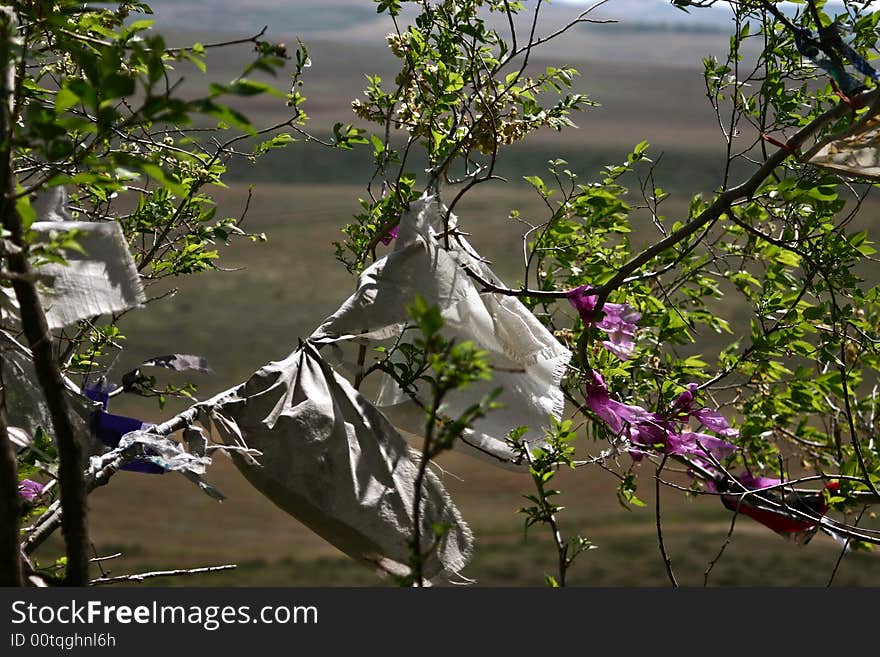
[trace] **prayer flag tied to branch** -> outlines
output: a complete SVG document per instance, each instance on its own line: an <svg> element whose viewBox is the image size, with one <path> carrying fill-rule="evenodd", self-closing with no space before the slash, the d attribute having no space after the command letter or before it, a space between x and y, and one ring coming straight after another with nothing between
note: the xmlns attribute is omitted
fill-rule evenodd
<svg viewBox="0 0 880 657"><path fill-rule="evenodd" d="M41 301L49 328L58 329L73 325L82 320L90 320L102 315L124 311L141 306L146 300L138 272L119 223L112 221L104 222L72 221L66 207L67 195L63 187L57 187L39 196L34 203L34 209L40 213L30 227L36 237L37 243L50 243L59 237L70 236L63 243L70 247L63 251L63 261L48 261L35 269Z"/></svg>
<svg viewBox="0 0 880 657"><path fill-rule="evenodd" d="M485 280L499 280L463 237L456 235L450 238L448 251L435 238L435 228L442 224L446 210L437 196L424 195L402 216L394 250L361 273L355 293L311 335L310 341L318 345L350 340L375 345L394 339L410 344L412 331L404 331L408 318L406 309L420 295L428 305L439 306L444 323L442 333L448 340L469 341L489 354L493 380L473 384L465 390L452 391L444 400L444 413L454 418L494 388L503 388L497 400L504 409L476 421L455 446L499 464L513 466L517 458L505 439L510 431L521 426L529 427L523 438L529 445L541 445L551 417L560 418L564 400L559 385L571 355L517 298L481 292L466 270L474 271ZM424 412L392 378L385 376L376 402L396 425L415 434L424 433ZM417 386L412 396L424 403L425 390ZM448 225L454 227L457 219L451 215Z"/></svg>
<svg viewBox="0 0 880 657"><path fill-rule="evenodd" d="M880 108L872 105L852 126L839 133L835 133L820 141L801 157L801 161L821 167L839 174L880 181L880 118L877 114Z"/></svg>
<svg viewBox="0 0 880 657"><path fill-rule="evenodd" d="M101 223L70 221L66 222L34 222L31 227L43 239L49 239L54 232L77 231L77 243L83 252L71 251L65 254L66 264L47 263L36 270L39 275L52 281L50 285L41 286L40 291L49 327L53 329L72 325L78 321L133 308L145 303L145 296L133 260L125 242L120 225L115 222Z"/></svg>
<svg viewBox="0 0 880 657"><path fill-rule="evenodd" d="M423 196L401 217L395 249L362 273L356 292L288 358L266 365L244 383L194 406L187 417L212 428L242 474L267 498L354 559L381 572L404 577L411 574L414 499L420 455L409 448L391 422L420 435L424 431L423 390L403 391L392 378L384 374L377 401L389 414L389 420L325 362L316 349L348 340L374 345L396 339L400 345L412 341L406 309L418 297L440 308L447 340L470 341L490 355L493 379L450 394L443 411L454 417L487 392L499 386L505 410L479 420L461 439L465 450L504 465L518 465L506 435L518 427L529 427L523 438L529 446L542 446L549 421L561 417L563 401L559 383L571 355L515 297L479 291L468 272L476 272L481 280L502 284L470 245L454 231L447 250L434 235L446 211L436 196ZM625 442L634 459L656 452L685 456L714 473L712 461L732 454L737 433L717 411L694 405L695 385L688 386L664 415L613 400L599 373L588 386L587 406ZM200 478L209 463L207 442L188 427L184 446L163 438L164 429L132 418L110 415L105 407L92 412L92 433L113 449L100 457L93 457L89 476L96 477L107 464L142 471L178 470L214 498L224 497ZM474 538L437 476L429 469L422 483L421 552L425 557L422 573L428 578L459 573L469 561ZM578 288L566 295L585 321L606 333L605 347L624 360L632 355L638 313L625 304L605 304L601 319L594 316L595 297ZM203 358L174 354L145 361L141 366L211 371ZM688 430L687 420L694 419L715 435Z"/></svg>
<svg viewBox="0 0 880 657"><path fill-rule="evenodd" d="M4 331L0 331L0 350L2 354L4 369L4 388L7 414L9 425L23 438L19 441L30 446L32 437L41 429L51 435L55 435L51 415L38 384L31 351ZM100 405L80 394L80 389L70 380L65 378L67 400L72 410L71 420L78 435L91 453L99 453L102 449L100 444L90 433L89 424L92 413L99 409Z"/></svg>
<svg viewBox="0 0 880 657"><path fill-rule="evenodd" d="M805 28L792 26L796 46L799 53L827 72L839 94L853 109L852 126L824 137L798 158L801 162L811 164L839 174L880 181L880 105L875 101L857 117L855 111L865 107L852 97L867 88L863 81L851 74L843 66L848 62L856 72L876 83L880 75L862 56L843 40L841 25L833 23L821 29L818 35Z"/></svg>
<svg viewBox="0 0 880 657"><path fill-rule="evenodd" d="M351 557L378 570L398 576L408 575L413 531L413 503L419 459L385 417L343 378L331 370L313 346L307 343L283 360L266 365L244 383L197 406L202 423L214 426L222 441L230 447L256 449L263 454L256 458L238 450L231 453L234 462L247 479L269 499ZM425 577L457 573L468 563L472 547L472 535L438 478L429 469L422 485L423 507L421 518L422 554L426 555L423 570Z"/></svg>

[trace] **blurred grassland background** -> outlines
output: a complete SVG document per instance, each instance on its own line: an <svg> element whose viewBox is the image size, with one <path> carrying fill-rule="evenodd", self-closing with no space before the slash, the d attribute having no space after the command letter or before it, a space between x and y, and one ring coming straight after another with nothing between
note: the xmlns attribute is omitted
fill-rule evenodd
<svg viewBox="0 0 880 657"><path fill-rule="evenodd" d="M356 211L372 172L369 151L340 152L301 142L250 165L235 164L229 188L213 190L220 216L239 216L253 187L245 229L268 236L268 243L241 242L221 250L220 266L235 270L179 281L177 294L125 317L126 350L114 369L118 375L147 357L172 352L197 353L208 357L216 374L196 377L202 399L244 380L263 363L284 357L351 293L356 282L334 258L331 244ZM602 105L574 117L578 130L536 135L500 156L499 171L509 182L480 185L455 211L477 247L511 285L517 281L522 248L520 227L506 219L511 209L538 220L547 212L541 200L522 180L522 175L544 175L547 160L563 157L585 182L598 178L603 165L622 162L635 144L644 139L653 144L648 154L659 163L655 183L672 193L661 209L671 220L684 218L691 192L709 193L719 181L723 162L721 133L704 92L701 58L713 53L723 59L728 36L710 25L645 24L633 19L620 24L577 28L534 58L535 67L573 65L582 73L576 86ZM124 472L90 497L92 535L98 553L124 555L103 565L111 574L234 563L237 570L205 576L149 580L153 585L374 586L392 584L357 565L253 490L226 458L218 457L206 477L229 497L219 505L177 475L147 476ZM337 121L354 122L349 103L364 89L366 73L393 79L395 61L383 44L389 28L367 0L287 3L153 0L158 26L171 46L248 36L269 24L268 38L294 46L296 34L307 43L313 63L304 80L310 131L321 134ZM582 555L570 575L570 584L584 586L663 586L668 584L657 543L652 473L647 464L638 493L648 506L624 511L616 501L616 479L596 467L560 474L558 483L566 509L559 515L563 532L588 537L599 548ZM528 475L508 472L469 457L453 454L442 458L445 483L476 536L475 558L462 574L485 586L541 586L545 574L555 572L555 548L539 527L525 534L519 509L532 489ZM710 586L824 586L840 555L840 546L822 534L806 546L794 546L747 518L740 518L731 542L707 579ZM701 586L708 566L725 543L732 517L714 497L691 498L666 488L662 491L663 534L680 585ZM858 552L843 559L834 585L877 585L880 581L880 557ZM210 52L208 78L222 80L234 78L249 54L247 46ZM115 399L111 410L158 422L184 406L173 400L161 411L151 399ZM272 123L285 115L277 101L259 99L246 108L256 123ZM633 213L634 239L645 243L655 237L645 213ZM195 93L206 81L184 68L186 90ZM550 22L572 16L573 7L551 4ZM875 225L878 206L869 201L858 223ZM717 350L717 336L703 335L694 352ZM725 304L725 316L746 318L749 310ZM49 561L59 551L58 543L49 543L38 557ZM635 185L631 205L642 204Z"/></svg>

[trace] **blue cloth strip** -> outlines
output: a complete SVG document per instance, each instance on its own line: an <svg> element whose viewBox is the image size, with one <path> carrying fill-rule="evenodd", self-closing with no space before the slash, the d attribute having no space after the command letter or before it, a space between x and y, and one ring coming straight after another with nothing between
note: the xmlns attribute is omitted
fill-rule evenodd
<svg viewBox="0 0 880 657"><path fill-rule="evenodd" d="M117 447L123 435L133 431L148 430L156 425L143 422L137 419L112 414L102 410L96 412L92 418L92 430L102 443L112 448ZM138 457L121 467L121 469L148 474L164 474L166 469L142 457Z"/></svg>
<svg viewBox="0 0 880 657"><path fill-rule="evenodd" d="M852 64L855 69L864 75L875 80L880 80L880 75L866 60L847 44L841 42L841 49L846 57Z"/></svg>
<svg viewBox="0 0 880 657"><path fill-rule="evenodd" d="M796 28L794 34L796 48L802 55L827 72L845 94L851 95L865 89L866 85L844 70L827 57L822 57L823 51L814 45L815 36L806 28ZM861 56L835 36L834 39L844 58L850 61L859 72L878 80L877 73Z"/></svg>

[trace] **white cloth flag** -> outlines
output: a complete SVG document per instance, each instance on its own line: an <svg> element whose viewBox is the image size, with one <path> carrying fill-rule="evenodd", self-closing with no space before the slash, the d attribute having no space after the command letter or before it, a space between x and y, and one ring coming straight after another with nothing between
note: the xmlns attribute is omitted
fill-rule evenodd
<svg viewBox="0 0 880 657"><path fill-rule="evenodd" d="M880 180L880 116L870 114L865 118L861 119L845 130L831 135L819 142L800 158L801 161L818 166L838 174L876 180Z"/></svg>
<svg viewBox="0 0 880 657"><path fill-rule="evenodd" d="M244 476L269 499L351 557L383 572L401 576L409 573L410 543L413 537L413 506L419 459L383 415L325 363L312 345L306 344L283 360L265 365L246 382L198 405L200 422L215 426L224 444L258 450L262 455L255 458L242 451L231 451L231 457ZM425 578L459 572L469 561L473 537L437 476L428 469L422 484L421 529ZM433 529L438 524L450 528L438 539Z"/></svg>
<svg viewBox="0 0 880 657"><path fill-rule="evenodd" d="M72 221L66 207L68 197L65 188L60 186L45 191L37 196L31 204L38 218L29 228L37 234L37 241L49 241L53 232L81 231L76 241L85 253L69 250L63 255L68 264L48 263L36 268L38 294L50 329L59 329L100 315L119 312L141 306L146 299L137 269L119 224L115 222L90 222ZM19 313L13 297L1 300L15 314Z"/></svg>
<svg viewBox="0 0 880 657"><path fill-rule="evenodd" d="M64 254L67 264L48 263L36 268L35 272L41 277L49 277L53 281L49 286L38 282L38 289L49 328L56 329L71 325L81 320L138 307L146 301L137 270L119 224L115 222L37 221L30 228L38 233L38 240L48 240L53 232L76 230L83 232L76 240L86 254L70 251Z"/></svg>
<svg viewBox="0 0 880 657"><path fill-rule="evenodd" d="M38 382L31 351L4 331L0 331L0 356L3 360L4 390L8 424L19 431L19 436L27 436L26 444L30 444L38 429L42 429L50 435L55 435L50 412ZM90 415L101 406L82 395L79 388L69 379L64 377L69 407L73 411L70 416L76 436L89 454L98 454L105 449L93 435L89 426ZM17 443L23 442L17 439Z"/></svg>
<svg viewBox="0 0 880 657"><path fill-rule="evenodd" d="M445 210L437 197L423 195L401 219L395 250L362 272L356 292L314 332L309 341L322 345L343 340L381 340L400 336L407 321L407 308L419 294L430 305L439 305L444 322L443 336L461 342L469 339L477 348L488 351L493 379L472 384L469 388L451 392L444 400L444 414L456 418L491 390L500 387L504 389L497 401L505 406L476 421L455 446L502 465L517 466L517 456L506 441L509 431L523 425L529 428L523 438L531 445L543 444L550 417L560 418L565 400L558 386L571 355L520 301L513 297L492 293L482 294L463 268L467 267L494 284L499 280L461 236L450 240L450 250L445 250L434 236L432 225L441 221ZM398 427L417 434L424 433L425 415L389 377L385 377L376 403ZM404 332L401 341L411 341L413 331ZM423 393L416 392L423 403L428 399Z"/></svg>

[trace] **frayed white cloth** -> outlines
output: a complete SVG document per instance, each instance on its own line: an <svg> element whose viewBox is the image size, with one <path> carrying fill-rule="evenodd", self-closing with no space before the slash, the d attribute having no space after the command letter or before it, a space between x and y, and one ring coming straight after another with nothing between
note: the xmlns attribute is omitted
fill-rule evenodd
<svg viewBox="0 0 880 657"><path fill-rule="evenodd" d="M57 329L105 314L114 313L141 306L146 299L135 264L124 238L120 225L114 222L101 223L70 221L37 221L30 226L38 235L38 240L48 240L53 232L76 230L83 232L76 240L86 254L70 251L65 254L67 264L47 263L34 270L40 278L53 280L49 286L38 281L38 289L49 328Z"/></svg>
<svg viewBox="0 0 880 657"><path fill-rule="evenodd" d="M27 437L25 446L29 446L35 433L41 429L50 435L54 435L54 430L49 409L42 391L39 385L31 351L4 331L0 331L0 356L3 360L4 389L8 423L22 435ZM92 413L100 408L99 404L83 396L75 383L65 377L64 381L70 410L70 418L76 436L89 454L97 454L103 452L104 448L91 432L89 422Z"/></svg>
<svg viewBox="0 0 880 657"><path fill-rule="evenodd" d="M444 414L456 418L494 388L504 389L497 400L505 406L476 421L456 446L502 465L517 466L517 457L506 439L510 431L523 425L529 428L523 439L531 445L543 444L550 417L560 418L565 403L559 385L571 355L517 298L493 293L482 294L464 269L469 268L485 280L503 285L461 236L450 239L450 250L445 250L435 237L432 226L440 223L446 210L436 196L422 196L401 219L396 248L361 274L356 292L311 335L310 342L327 345L342 340L382 340L400 336L407 321L407 308L419 294L430 305L439 305L444 321L443 336L461 342L469 339L478 348L488 352L493 376L492 381L475 383L468 388L450 393L444 401ZM417 434L424 434L425 415L388 376L382 384L377 403L398 427ZM410 342L413 331L404 332L400 341ZM424 404L428 398L420 390L416 394Z"/></svg>
<svg viewBox="0 0 880 657"><path fill-rule="evenodd" d="M880 115L869 115L865 118L861 119L845 130L828 136L817 144L801 157L801 161L814 165L839 174L876 180L880 180Z"/></svg>
<svg viewBox="0 0 880 657"><path fill-rule="evenodd" d="M143 306L146 298L135 263L127 245L120 225L115 222L90 222L72 221L66 207L67 193L63 187L56 187L37 195L31 204L39 220L32 223L29 229L36 233L38 241L49 241L53 234L77 230L81 232L76 241L85 253L69 250L64 255L67 264L47 263L35 268L33 276L49 329L61 329L79 321ZM11 290L3 287L0 291L0 308L16 318L19 314L17 300Z"/></svg>
<svg viewBox="0 0 880 657"><path fill-rule="evenodd" d="M216 428L221 440L229 446L258 450L262 455L255 457L243 450L230 450L231 457L244 476L269 499L351 557L382 572L403 576L409 574L410 542L413 536L413 505L419 458L381 413L326 364L312 345L306 344L283 360L265 365L246 382L198 405L200 422ZM425 577L456 573L468 563L474 538L436 475L428 469L422 484L421 529ZM433 531L438 524L450 529L438 539Z"/></svg>
<svg viewBox="0 0 880 657"><path fill-rule="evenodd" d="M71 221L72 217L67 207L69 196L64 186L56 186L44 190L44 191L37 193L31 203L31 207L39 221L51 222L66 221Z"/></svg>

